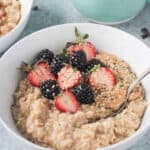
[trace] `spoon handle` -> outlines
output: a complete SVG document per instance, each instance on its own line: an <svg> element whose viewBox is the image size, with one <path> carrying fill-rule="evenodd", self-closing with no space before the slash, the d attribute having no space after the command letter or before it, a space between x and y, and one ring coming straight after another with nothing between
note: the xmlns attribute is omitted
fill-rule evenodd
<svg viewBox="0 0 150 150"><path fill-rule="evenodd" d="M130 94L130 93L138 83L142 80L149 74L150 74L150 67L146 69L145 72L144 72L132 83L131 84L128 89L126 95L123 105L118 109L120 110L118 110L111 115L113 117L122 112L127 105L128 103L128 98Z"/></svg>
<svg viewBox="0 0 150 150"><path fill-rule="evenodd" d="M150 74L150 67L148 68L135 80L130 86L127 93L127 99L130 93L137 84L142 80L149 74Z"/></svg>

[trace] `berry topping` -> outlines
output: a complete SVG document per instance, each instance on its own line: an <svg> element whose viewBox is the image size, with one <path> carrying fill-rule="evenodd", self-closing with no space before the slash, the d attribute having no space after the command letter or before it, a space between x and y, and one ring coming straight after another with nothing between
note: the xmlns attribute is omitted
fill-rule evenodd
<svg viewBox="0 0 150 150"><path fill-rule="evenodd" d="M29 72L28 77L29 82L34 86L35 86L39 87L41 84L43 82L50 79L54 80L56 79L55 77L51 72L50 67L48 63L43 61L41 61L35 64L33 69Z"/></svg>
<svg viewBox="0 0 150 150"><path fill-rule="evenodd" d="M88 61L95 57L96 55L96 49L94 45L90 42L83 42L81 46L81 49L85 52L87 60Z"/></svg>
<svg viewBox="0 0 150 150"><path fill-rule="evenodd" d="M68 46L68 54L72 54L73 52L81 50L84 51L85 55L86 53L86 57L87 61L88 61L95 57L96 55L96 49L94 45L90 42L85 42L84 40L88 38L88 34L86 34L83 36L82 37L77 29L76 27L75 29L76 43L78 44L73 43L69 48Z"/></svg>
<svg viewBox="0 0 150 150"><path fill-rule="evenodd" d="M96 59L92 59L86 64L85 71L87 72L91 71L91 69L99 65L99 66L103 66L103 64L99 61L101 60Z"/></svg>
<svg viewBox="0 0 150 150"><path fill-rule="evenodd" d="M76 45L73 45L68 48L68 54L72 54L73 52L81 50L85 52L84 53L86 54L86 57L87 61L88 61L95 57L96 55L96 49L94 45L90 42L83 42Z"/></svg>
<svg viewBox="0 0 150 150"><path fill-rule="evenodd" d="M94 94L92 88L86 83L82 83L72 89L72 91L76 97L79 102L83 104L90 104L94 102L95 101L94 98Z"/></svg>
<svg viewBox="0 0 150 150"><path fill-rule="evenodd" d="M58 95L60 93L60 89L56 81L54 80L46 80L48 81L43 82L40 87L42 93L44 97L48 98L49 99L54 99L54 97Z"/></svg>
<svg viewBox="0 0 150 150"><path fill-rule="evenodd" d="M52 60L54 55L53 52L47 49L45 49L41 51L36 55L34 62L40 61L45 60L43 61L48 61L49 65L50 64Z"/></svg>
<svg viewBox="0 0 150 150"><path fill-rule="evenodd" d="M77 112L78 108L78 103L75 96L73 95L74 94L68 91L63 92L60 96L59 96L55 98L54 103L55 107L59 110L63 112L66 112L73 113Z"/></svg>
<svg viewBox="0 0 150 150"><path fill-rule="evenodd" d="M61 89L65 90L63 89L68 89L73 87L78 84L81 80L82 76L80 72L81 71L78 71L72 68L72 67L68 65L64 67L63 67L58 74L58 83L61 88Z"/></svg>
<svg viewBox="0 0 150 150"><path fill-rule="evenodd" d="M81 70L81 72L84 68L86 63L86 56L84 52L82 51L77 51L72 54L70 59L71 65L79 70Z"/></svg>
<svg viewBox="0 0 150 150"><path fill-rule="evenodd" d="M69 63L69 58L67 56L61 55L56 55L53 59L51 63L51 72L56 75L57 75L57 74L61 69L62 68L66 65L65 64Z"/></svg>
<svg viewBox="0 0 150 150"><path fill-rule="evenodd" d="M99 89L105 85L106 86L110 88L112 88L115 84L116 82L114 73L108 68L103 67L99 67L91 73L89 77L89 82L91 86L97 89Z"/></svg>

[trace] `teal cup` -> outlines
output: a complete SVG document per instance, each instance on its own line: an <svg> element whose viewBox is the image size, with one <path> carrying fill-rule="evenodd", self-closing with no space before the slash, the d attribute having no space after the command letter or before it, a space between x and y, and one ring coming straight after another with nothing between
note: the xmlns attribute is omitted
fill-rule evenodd
<svg viewBox="0 0 150 150"><path fill-rule="evenodd" d="M136 16L144 7L146 2L146 0L71 0L73 4L81 14L82 14L91 20L95 22L106 24L116 24L128 21L129 20Z"/></svg>

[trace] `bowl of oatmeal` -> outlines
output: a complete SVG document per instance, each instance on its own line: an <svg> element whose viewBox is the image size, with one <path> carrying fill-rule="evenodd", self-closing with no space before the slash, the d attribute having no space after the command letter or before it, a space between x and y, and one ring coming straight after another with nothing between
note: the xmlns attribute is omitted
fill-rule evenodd
<svg viewBox="0 0 150 150"><path fill-rule="evenodd" d="M120 114L112 115L121 107L127 88L140 74L144 70L150 66L150 51L148 47L132 36L124 32L114 28L105 26L86 23L80 24L65 24L47 28L32 34L17 43L6 52L0 61L1 65L0 70L1 83L0 88L4 89L1 95L0 107L4 109L0 109L0 118L5 127L15 136L20 140L26 143L32 147L44 150L48 149L69 150L94 150L99 149L114 150L116 149L121 150L129 147L143 136L149 128L149 118L150 112L149 108L150 90L150 78L148 77L131 92L127 106ZM14 57L14 52L17 57Z"/></svg>
<svg viewBox="0 0 150 150"><path fill-rule="evenodd" d="M1 17L0 24L0 52L2 52L8 48L17 38L20 34L24 28L28 20L29 16L32 6L33 0L32 0L29 2L28 2L24 0L1 0L0 3L0 19Z"/></svg>

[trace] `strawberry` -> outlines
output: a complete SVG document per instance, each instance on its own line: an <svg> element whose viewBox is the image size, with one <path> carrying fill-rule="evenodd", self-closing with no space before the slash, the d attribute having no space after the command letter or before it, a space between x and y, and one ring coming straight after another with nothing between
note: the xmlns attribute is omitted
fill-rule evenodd
<svg viewBox="0 0 150 150"><path fill-rule="evenodd" d="M56 79L54 75L51 73L49 64L47 63L49 62L41 61L36 64L35 65L33 69L29 72L28 77L29 82L34 86L40 87L41 83L47 80L52 79L50 80L54 80Z"/></svg>
<svg viewBox="0 0 150 150"><path fill-rule="evenodd" d="M80 72L81 71L74 70L71 66L67 65L61 69L59 73L58 71L58 81L57 81L61 89L63 89L63 90L71 88L78 84L81 80L82 76Z"/></svg>
<svg viewBox="0 0 150 150"><path fill-rule="evenodd" d="M68 91L63 92L62 94L55 98L54 103L55 107L59 110L63 112L66 112L73 113L77 112L78 108L78 103L76 97L73 95L74 94Z"/></svg>
<svg viewBox="0 0 150 150"><path fill-rule="evenodd" d="M68 51L66 52L70 55L74 54L72 53L79 50L80 50L79 44L75 44L71 45L69 48L68 46Z"/></svg>
<svg viewBox="0 0 150 150"><path fill-rule="evenodd" d="M95 57L96 55L96 49L94 45L90 42L85 42L81 44L81 48L85 53L87 58L87 62L88 61Z"/></svg>
<svg viewBox="0 0 150 150"><path fill-rule="evenodd" d="M86 57L87 61L88 61L95 57L96 55L96 49L94 45L95 44L90 43L92 42L83 41L88 38L88 34L84 34L82 37L81 35L76 27L75 28L75 32L76 42L72 44L72 45L67 48L67 52L70 56L73 52L80 50L83 50L86 55Z"/></svg>
<svg viewBox="0 0 150 150"><path fill-rule="evenodd" d="M90 42L83 42L75 45L71 45L68 49L68 54L72 54L74 52L79 50L83 50L86 55L86 57L87 61L88 61L95 57L96 55L96 49L94 45Z"/></svg>
<svg viewBox="0 0 150 150"><path fill-rule="evenodd" d="M97 69L92 72L91 73L89 76L89 82L91 86L97 89L99 89L104 85L108 87L108 88L112 88L114 86L116 82L114 73L108 68L104 67L98 67Z"/></svg>

